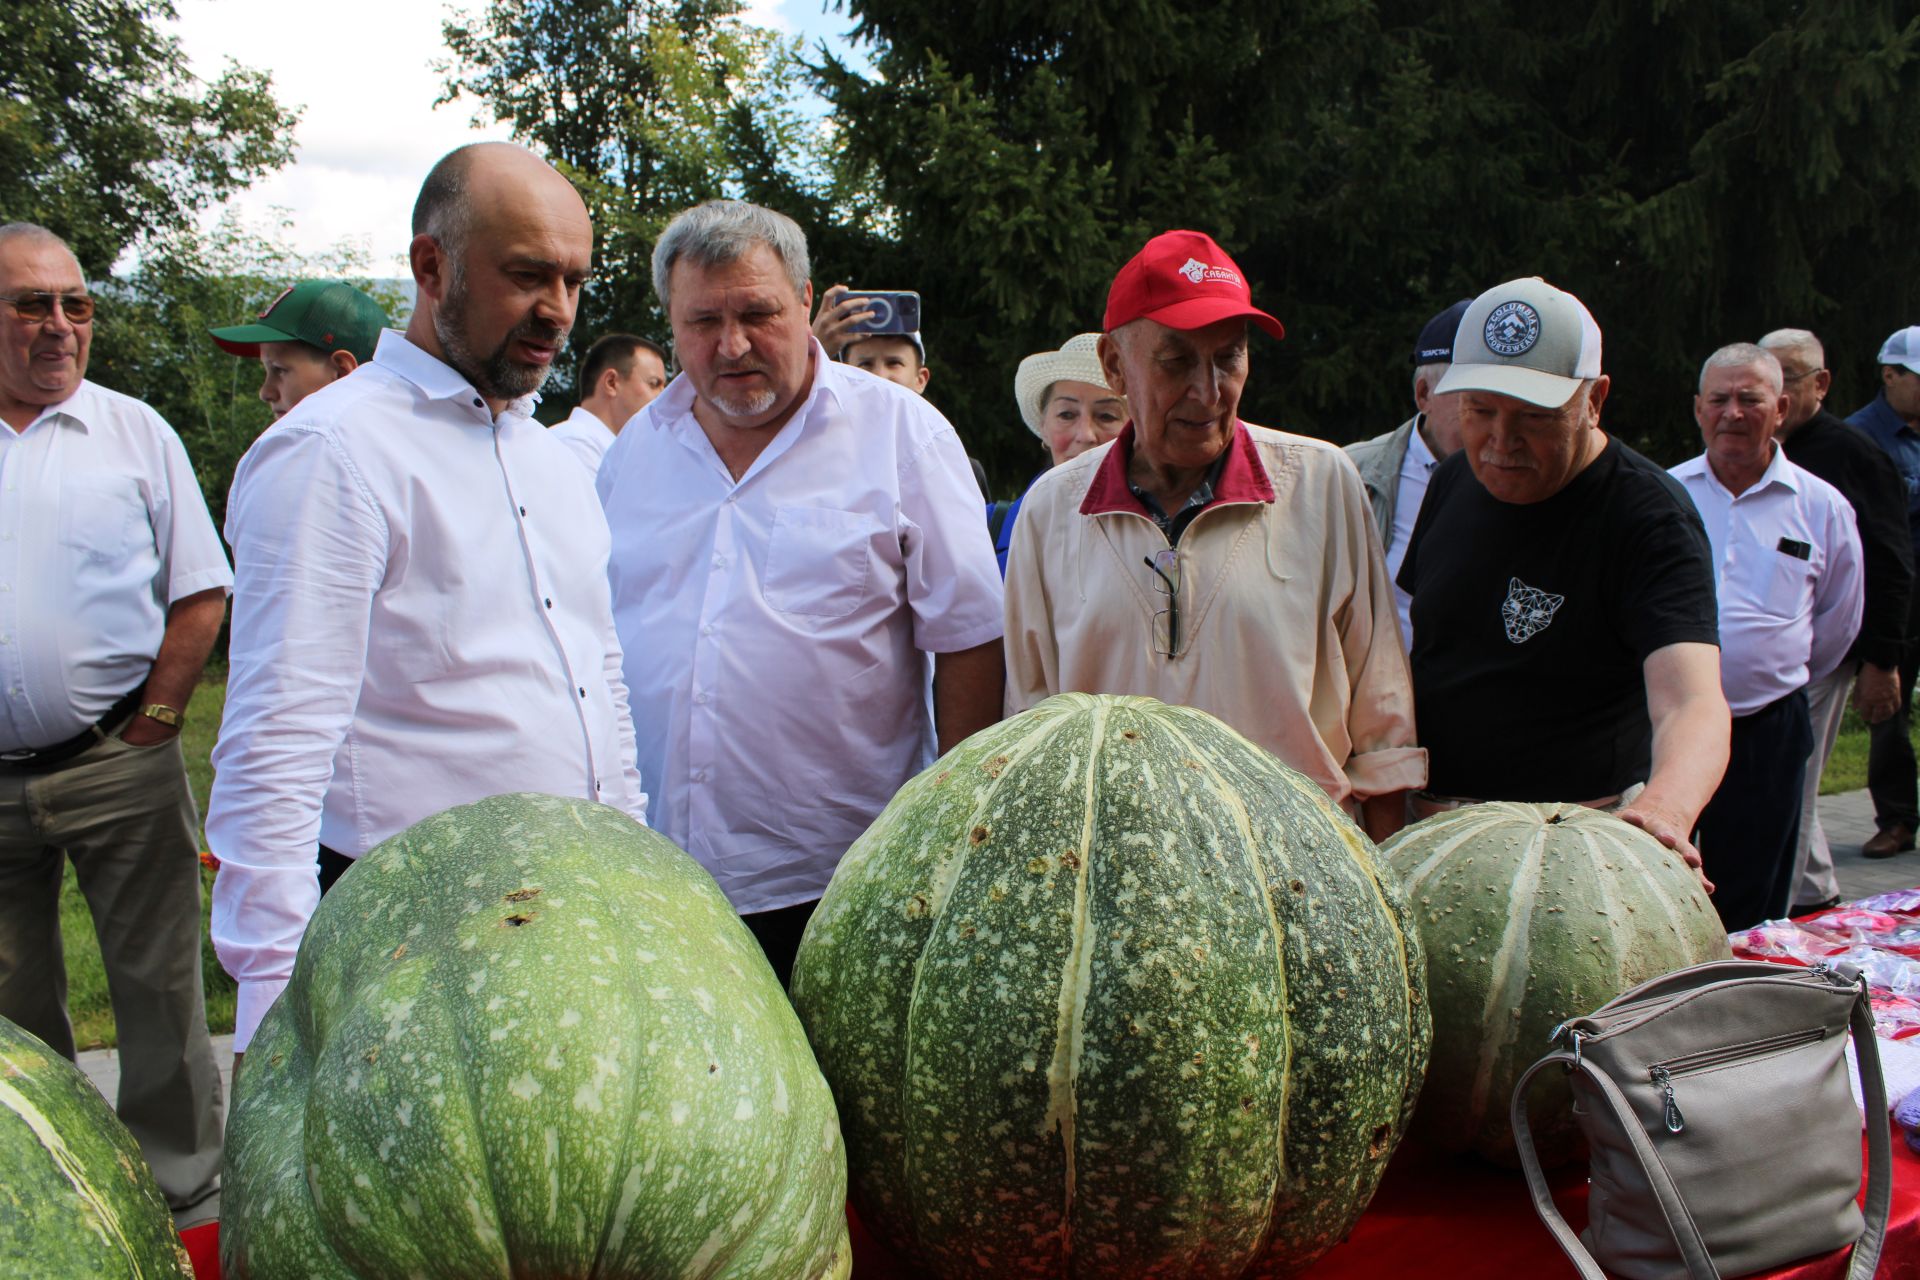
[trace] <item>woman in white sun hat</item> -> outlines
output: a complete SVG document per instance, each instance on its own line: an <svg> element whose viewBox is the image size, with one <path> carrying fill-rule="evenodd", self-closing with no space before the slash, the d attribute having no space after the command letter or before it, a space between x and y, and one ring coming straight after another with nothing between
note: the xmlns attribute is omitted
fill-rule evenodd
<svg viewBox="0 0 1920 1280"><path fill-rule="evenodd" d="M1015 398L1025 425L1043 443L1051 467L1114 439L1130 417L1126 400L1109 389L1097 355L1098 333L1084 333L1069 339L1060 350L1032 354L1020 361L1015 378ZM988 504L988 518L1002 575L1006 572L1007 553L1022 498Z"/></svg>

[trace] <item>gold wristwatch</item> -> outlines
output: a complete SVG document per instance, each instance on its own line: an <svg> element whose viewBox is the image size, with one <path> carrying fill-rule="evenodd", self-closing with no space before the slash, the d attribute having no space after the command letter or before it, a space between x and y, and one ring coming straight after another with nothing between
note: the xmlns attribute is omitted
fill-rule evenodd
<svg viewBox="0 0 1920 1280"><path fill-rule="evenodd" d="M184 723L184 714L179 709L159 703L151 703L140 707L138 714L174 728L182 727Z"/></svg>

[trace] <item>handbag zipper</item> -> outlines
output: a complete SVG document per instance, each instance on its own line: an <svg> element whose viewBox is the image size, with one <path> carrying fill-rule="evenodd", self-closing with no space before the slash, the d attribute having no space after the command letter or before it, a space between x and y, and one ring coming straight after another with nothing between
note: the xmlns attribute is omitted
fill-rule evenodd
<svg viewBox="0 0 1920 1280"><path fill-rule="evenodd" d="M1671 1133L1678 1134L1685 1130L1685 1119L1676 1102L1673 1081L1676 1076L1685 1076L1730 1063L1754 1058L1820 1041L1826 1037L1828 1029L1816 1027L1776 1035L1736 1045L1695 1052L1651 1064L1649 1070L1651 1081L1662 1090L1665 1128Z"/></svg>

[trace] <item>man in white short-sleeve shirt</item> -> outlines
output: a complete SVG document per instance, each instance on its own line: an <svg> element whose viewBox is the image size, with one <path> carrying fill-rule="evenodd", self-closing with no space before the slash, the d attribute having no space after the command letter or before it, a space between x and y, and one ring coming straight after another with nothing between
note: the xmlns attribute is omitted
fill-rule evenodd
<svg viewBox="0 0 1920 1280"><path fill-rule="evenodd" d="M94 307L77 260L57 236L31 223L0 226L0 648L0 1013L73 1058L59 920L63 864L70 859L98 936L114 1012L121 1066L117 1107L182 1227L218 1216L221 1148L220 1086L203 1005L197 818L178 735L187 706L218 632L232 575L183 445L174 431L148 405L85 381Z"/></svg>
<svg viewBox="0 0 1920 1280"><path fill-rule="evenodd" d="M806 241L789 218L746 203L716 200L679 214L656 245L652 273L684 372L625 429L604 460L597 483L613 534L612 585L644 775L653 789L652 822L713 872L785 982L801 930L843 853L909 776L943 750L998 718L1002 686L1000 579L967 460L952 426L913 391L832 361L810 334ZM924 654L934 655L930 723Z"/></svg>
<svg viewBox="0 0 1920 1280"><path fill-rule="evenodd" d="M656 343L633 334L613 333L597 338L582 358L577 389L581 399L568 418L551 427L551 437L567 446L586 468L590 476L596 475L605 454L626 422L660 394L667 384L667 355Z"/></svg>
<svg viewBox="0 0 1920 1280"><path fill-rule="evenodd" d="M239 986L235 1046L242 1051L290 975L303 930L325 888L374 845L437 811L504 792L535 791L599 801L645 816L606 583L607 531L586 472L530 415L534 395L563 345L591 259L590 219L570 184L543 161L519 147L483 142L451 152L429 175L415 209L411 260L419 298L406 334L384 332L371 363L305 399L252 446L235 477L226 529L237 561L228 694L208 823L209 842L223 865L214 890L213 941Z"/></svg>

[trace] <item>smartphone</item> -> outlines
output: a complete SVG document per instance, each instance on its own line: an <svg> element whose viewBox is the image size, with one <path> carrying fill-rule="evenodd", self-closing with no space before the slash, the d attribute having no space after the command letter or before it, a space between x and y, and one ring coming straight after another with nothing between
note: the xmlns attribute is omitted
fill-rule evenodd
<svg viewBox="0 0 1920 1280"><path fill-rule="evenodd" d="M914 291L872 290L853 290L849 289L842 300L860 299L871 314L866 320L853 322L849 332L883 335L902 335L917 332L921 327L921 296Z"/></svg>

